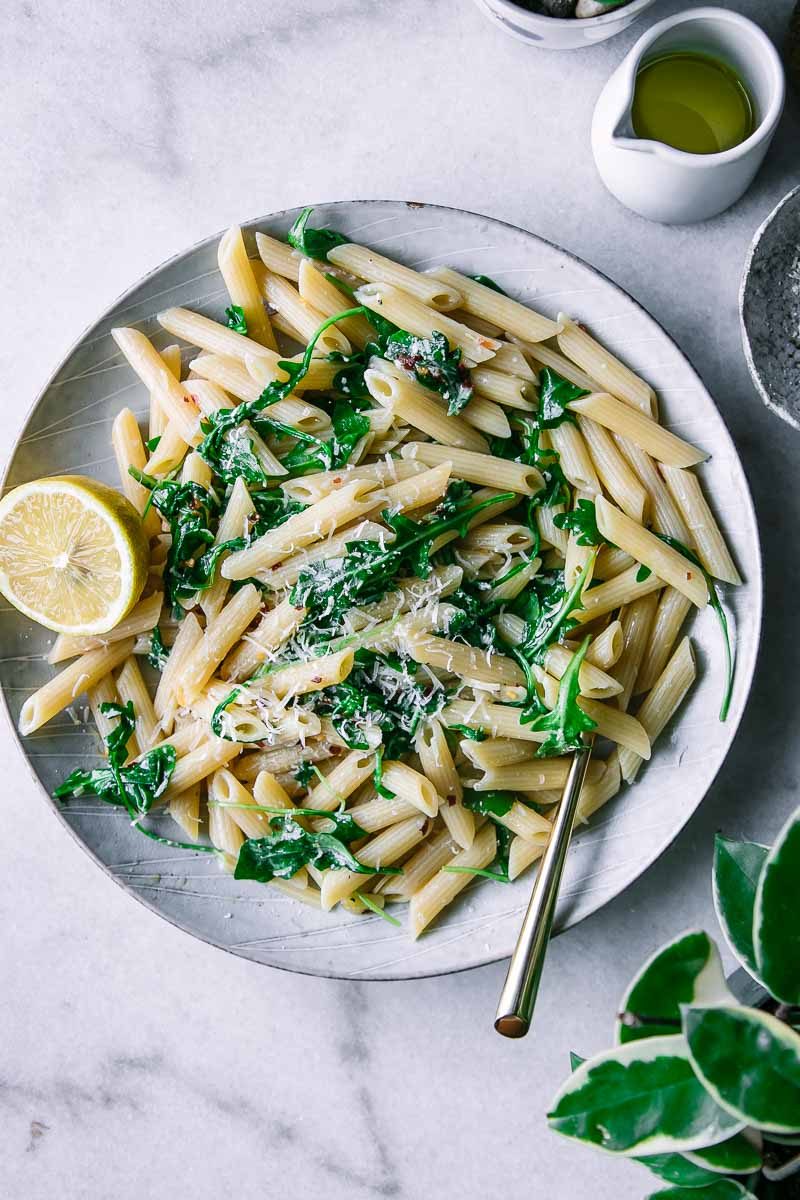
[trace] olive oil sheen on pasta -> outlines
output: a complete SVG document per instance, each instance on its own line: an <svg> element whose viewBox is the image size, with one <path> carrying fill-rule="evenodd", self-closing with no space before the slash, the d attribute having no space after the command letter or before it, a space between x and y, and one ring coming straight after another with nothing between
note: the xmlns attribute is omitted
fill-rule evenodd
<svg viewBox="0 0 800 1200"><path fill-rule="evenodd" d="M738 145L749 137L755 126L753 105L745 84L732 68L720 60L693 51L677 51L664 55L644 64L637 74L632 113L633 128L637 137L659 141L679 150L695 154L712 154L722 152Z"/></svg>

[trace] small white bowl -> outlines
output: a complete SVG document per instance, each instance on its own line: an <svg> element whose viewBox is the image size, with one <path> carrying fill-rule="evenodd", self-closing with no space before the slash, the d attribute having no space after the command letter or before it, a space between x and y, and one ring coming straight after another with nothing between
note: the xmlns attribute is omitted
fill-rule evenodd
<svg viewBox="0 0 800 1200"><path fill-rule="evenodd" d="M628 4L612 10L606 14L584 19L551 17L534 13L509 0L474 0L480 11L508 34L535 47L551 50L561 50L582 48L607 39L627 28L646 9L652 6L657 0L633 0Z"/></svg>

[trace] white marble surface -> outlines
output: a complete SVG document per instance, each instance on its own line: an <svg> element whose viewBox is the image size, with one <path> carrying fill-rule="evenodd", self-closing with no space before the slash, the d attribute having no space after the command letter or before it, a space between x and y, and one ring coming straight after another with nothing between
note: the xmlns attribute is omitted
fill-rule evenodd
<svg viewBox="0 0 800 1200"><path fill-rule="evenodd" d="M712 924L708 871L714 828L769 839L796 800L797 653L785 635L794 615L784 597L798 593L796 469L800 442L758 404L743 365L735 310L739 273L752 232L776 200L797 180L798 103L793 96L766 166L743 203L710 224L681 230L652 226L623 211L600 187L590 158L588 128L594 97L643 24L596 49L552 56L519 45L490 26L467 0L289 0L284 4L230 0L226 5L32 0L1 6L0 69L5 95L0 142L0 198L2 451L8 450L36 391L83 327L126 285L171 253L232 221L298 203L358 195L422 199L486 212L532 229L587 258L636 295L682 344L707 380L740 447L764 525L768 604L760 672L738 744L699 814L653 870L615 902L553 945L533 1036L523 1043L503 1042L490 1028L502 967L413 984L342 984L273 972L192 941L136 904L93 866L41 802L9 733L2 731L7 853L0 889L3 1001L0 1007L0 1195L11 1200L122 1200L169 1194L201 1200L317 1189L332 1200L427 1196L632 1200L652 1190L645 1172L561 1142L546 1131L543 1111L566 1070L569 1048L588 1053L606 1043L621 986L653 945L690 924ZM731 6L761 19L780 40L792 3L739 0ZM747 769L756 750L765 768L756 780Z"/></svg>

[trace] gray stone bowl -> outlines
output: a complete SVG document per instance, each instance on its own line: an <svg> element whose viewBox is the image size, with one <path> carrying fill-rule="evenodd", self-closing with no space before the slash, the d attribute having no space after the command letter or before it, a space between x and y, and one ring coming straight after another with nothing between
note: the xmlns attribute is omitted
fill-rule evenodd
<svg viewBox="0 0 800 1200"><path fill-rule="evenodd" d="M756 231L745 265L739 299L741 328L744 352L753 381L767 407L796 429L800 429L800 186L785 196Z"/></svg>

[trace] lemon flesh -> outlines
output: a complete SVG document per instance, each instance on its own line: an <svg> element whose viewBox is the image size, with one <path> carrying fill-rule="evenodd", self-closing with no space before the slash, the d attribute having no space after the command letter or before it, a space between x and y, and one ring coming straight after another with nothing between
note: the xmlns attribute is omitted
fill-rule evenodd
<svg viewBox="0 0 800 1200"><path fill-rule="evenodd" d="M62 633L92 635L108 632L123 619L139 598L147 578L150 551L140 515L124 496L99 481L79 476L61 476L29 482L14 488L0 503L0 591L20 611L47 628Z"/></svg>

